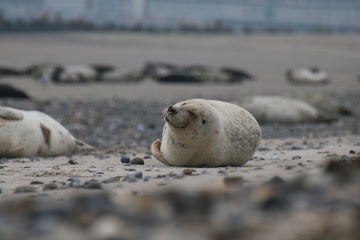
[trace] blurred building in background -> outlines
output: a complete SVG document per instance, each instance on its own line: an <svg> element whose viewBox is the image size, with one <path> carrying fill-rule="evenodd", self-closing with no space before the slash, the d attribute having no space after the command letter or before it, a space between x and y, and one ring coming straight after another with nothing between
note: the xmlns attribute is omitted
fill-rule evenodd
<svg viewBox="0 0 360 240"><path fill-rule="evenodd" d="M27 21L35 18L44 17L50 21L58 20L67 21L78 19L100 26L107 24L127 26L140 26L144 29L155 29L159 30L170 29L184 29L194 27L210 28L225 27L237 32L260 31L350 31L354 30L359 31L360 27L360 0L354 0L0 0L0 11L3 18L14 20L19 19Z"/></svg>

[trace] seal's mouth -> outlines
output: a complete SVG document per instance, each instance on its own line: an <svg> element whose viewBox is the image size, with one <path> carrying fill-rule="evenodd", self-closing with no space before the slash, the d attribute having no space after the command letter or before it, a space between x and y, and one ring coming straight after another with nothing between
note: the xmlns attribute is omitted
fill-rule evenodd
<svg viewBox="0 0 360 240"><path fill-rule="evenodd" d="M171 125L173 127L177 129L184 129L189 125L187 124L182 123L178 121L177 121L171 117L169 116L165 116L165 121Z"/></svg>

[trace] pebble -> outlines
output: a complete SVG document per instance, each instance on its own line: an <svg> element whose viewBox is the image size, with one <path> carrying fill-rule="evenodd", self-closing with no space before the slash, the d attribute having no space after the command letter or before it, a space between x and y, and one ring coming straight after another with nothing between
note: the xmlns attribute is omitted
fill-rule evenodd
<svg viewBox="0 0 360 240"><path fill-rule="evenodd" d="M150 180L152 178L148 176L147 176L143 178L143 181L146 182Z"/></svg>
<svg viewBox="0 0 360 240"><path fill-rule="evenodd" d="M137 171L137 170L133 168L128 168L130 169L125 169L123 170L132 172L133 171Z"/></svg>
<svg viewBox="0 0 360 240"><path fill-rule="evenodd" d="M142 158L136 157L137 158L133 158L130 163L130 164L139 165L144 165L144 160Z"/></svg>
<svg viewBox="0 0 360 240"><path fill-rule="evenodd" d="M197 171L194 169L183 169L182 173L183 171L183 174L187 175L191 175L195 172Z"/></svg>
<svg viewBox="0 0 360 240"><path fill-rule="evenodd" d="M293 155L292 160L298 160L302 158L301 156L297 155L295 156L294 157Z"/></svg>
<svg viewBox="0 0 360 240"><path fill-rule="evenodd" d="M272 155L274 156L271 156L269 160L280 160L280 157L276 155Z"/></svg>
<svg viewBox="0 0 360 240"><path fill-rule="evenodd" d="M305 148L303 146L299 145L293 145L291 149L294 150L302 150Z"/></svg>
<svg viewBox="0 0 360 240"><path fill-rule="evenodd" d="M80 187L80 183L81 183L79 179L77 178L70 178L66 180L69 182L70 182L69 185L69 187Z"/></svg>
<svg viewBox="0 0 360 240"><path fill-rule="evenodd" d="M102 186L101 185L97 180L93 179L92 180L85 182L82 187L88 189L102 189Z"/></svg>
<svg viewBox="0 0 360 240"><path fill-rule="evenodd" d="M163 174L165 175L157 175L156 177L157 179L166 178L167 175Z"/></svg>
<svg viewBox="0 0 360 240"><path fill-rule="evenodd" d="M185 178L185 174L178 174L172 178L176 179L181 179Z"/></svg>
<svg viewBox="0 0 360 240"><path fill-rule="evenodd" d="M351 150L350 149L349 154L356 154L355 150Z"/></svg>
<svg viewBox="0 0 360 240"><path fill-rule="evenodd" d="M73 159L71 159L67 161L69 162L67 163L74 165L78 164L78 162Z"/></svg>
<svg viewBox="0 0 360 240"><path fill-rule="evenodd" d="M55 190L59 188L58 184L54 183L48 183L44 185L43 188L44 191L49 190Z"/></svg>
<svg viewBox="0 0 360 240"><path fill-rule="evenodd" d="M40 181L33 181L29 184L34 185L41 185L45 183L41 181Z"/></svg>
<svg viewBox="0 0 360 240"><path fill-rule="evenodd" d="M122 156L120 160L122 163L130 163L130 158L127 156Z"/></svg>
<svg viewBox="0 0 360 240"><path fill-rule="evenodd" d="M106 183L104 184L110 183L119 182L121 177L113 177L102 181L102 183Z"/></svg>
<svg viewBox="0 0 360 240"><path fill-rule="evenodd" d="M231 188L241 186L243 185L244 181L243 177L239 176L235 177L224 177L223 180L223 184L226 186L224 187Z"/></svg>
<svg viewBox="0 0 360 240"><path fill-rule="evenodd" d="M229 172L236 172L239 171L235 168L226 168L226 171Z"/></svg>
<svg viewBox="0 0 360 240"><path fill-rule="evenodd" d="M156 172L161 171L157 168L153 167L153 168L146 169L145 171L149 171Z"/></svg>
<svg viewBox="0 0 360 240"><path fill-rule="evenodd" d="M271 149L264 147L259 147L261 148L256 149L261 152L266 151L271 151Z"/></svg>
<svg viewBox="0 0 360 240"><path fill-rule="evenodd" d="M131 174L124 176L122 181L127 182L135 182L140 179L142 179L143 175L142 172L137 172L133 174Z"/></svg>
<svg viewBox="0 0 360 240"><path fill-rule="evenodd" d="M20 187L15 188L14 193L25 193L36 192L36 188L31 186L18 186Z"/></svg>

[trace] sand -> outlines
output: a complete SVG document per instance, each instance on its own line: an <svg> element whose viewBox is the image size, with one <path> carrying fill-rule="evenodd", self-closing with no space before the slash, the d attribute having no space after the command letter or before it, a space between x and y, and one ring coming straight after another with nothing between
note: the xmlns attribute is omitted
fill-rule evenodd
<svg viewBox="0 0 360 240"><path fill-rule="evenodd" d="M166 106L179 100L197 97L220 99L235 99L239 97L260 94L279 94L302 91L333 93L336 96L356 95L360 93L360 84L355 77L359 75L360 49L360 41L358 36L307 36L299 35L287 36L279 35L269 36L255 35L251 36L211 35L145 35L141 34L89 33L17 34L0 36L0 65L22 68L33 63L46 62L55 62L65 64L106 63L112 64L125 71L141 65L148 60L166 61L181 64L205 64L213 66L232 66L246 69L256 76L256 81L235 85L163 85L149 81L138 84L126 84L54 85L43 86L28 78L4 78L0 80L26 90L35 101L61 101L72 99L88 102L114 98L145 103L152 102ZM325 169L331 156L340 156L359 157L360 147L360 137L357 130L340 136L321 138L292 136L285 139L275 137L264 139L253 159L241 167L203 168L194 168L192 175L183 175L184 168L166 166L149 155L149 148L141 152L137 148L108 152L101 148L99 153L88 155L63 156L52 158L1 159L0 207L4 213L9 203L30 199L52 203L71 203L76 196L91 194L106 191L117 206L127 206L145 212L144 203L137 205L132 203L144 197L149 199L149 209L158 207L165 210L162 214L167 214L167 205L154 203L156 196L162 196L163 192L176 191L180 194L209 192L222 197L224 193L236 198L236 188L258 188L265 182L276 176L290 183L302 176L313 180L314 184L320 182L327 182L325 189L332 189L332 181L327 180ZM284 73L287 68L296 67L306 67L316 65L328 72L332 79L331 84L324 86L293 86L286 82ZM129 236L134 239L179 239L187 228L183 226L181 234L169 225L161 231L161 224L152 226L154 231L150 234L146 231L147 237L116 232L111 234L118 237L112 239L125 239ZM18 235L30 239L40 236L46 236L50 239L61 239L62 228L70 230L59 223L63 221L55 217L57 223L46 231L40 233L24 227L22 234ZM74 229L78 229L77 225L72 226L68 239L86 239L96 226L103 232L107 228L92 218L90 227L82 232ZM122 154L144 158L145 165L125 165L120 161ZM191 239L237 239L229 237L211 237L200 230L194 235L189 235ZM15 230L3 227L0 232L0 238L10 239ZM279 227L267 237L277 239L297 239L294 234L291 238L281 237ZM0 218L0 222L14 221L14 226L22 226L18 220L12 218L11 214ZM31 186L31 193L13 193L20 186ZM352 224L358 224L349 212L344 211L340 216L350 220ZM247 230L260 224L271 224L271 222L254 221L245 226ZM261 239L261 233L269 234L268 230L261 229L258 235L246 235L251 239ZM103 190L87 188L84 183L92 180L97 183L91 186L96 189L100 186ZM342 237L354 232L342 227ZM13 214L22 217L24 222L27 215L27 211ZM180 221L177 214L168 214L175 222ZM108 239L108 235L104 234L99 237L94 235L92 239ZM259 210L249 210L253 217L259 215ZM349 201L359 207L359 198ZM349 195L359 197L359 189ZM296 227L290 225L290 232L297 232ZM70 164L69 159L75 160L77 164ZM134 175L139 172L142 174L141 178ZM122 224L111 220L118 227ZM139 233L142 225L136 225ZM154 216L162 216L158 211ZM302 231L311 231L310 227ZM42 182L34 185L34 181ZM282 221L277 219L276 225ZM77 182L70 186L71 181ZM190 196L189 199L198 200Z"/></svg>

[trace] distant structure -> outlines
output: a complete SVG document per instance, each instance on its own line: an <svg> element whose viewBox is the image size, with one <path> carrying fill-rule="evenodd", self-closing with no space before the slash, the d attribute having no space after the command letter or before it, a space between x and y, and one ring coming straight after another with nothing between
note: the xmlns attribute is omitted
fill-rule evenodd
<svg viewBox="0 0 360 240"><path fill-rule="evenodd" d="M349 31L360 31L360 0L354 0L0 0L0 13L7 19L19 19L27 21L35 18L44 17L51 20L58 19L65 21L79 19L99 25L107 24L124 25L140 25L157 29L170 28L175 29L183 27L200 26L226 26L237 32L262 31Z"/></svg>

